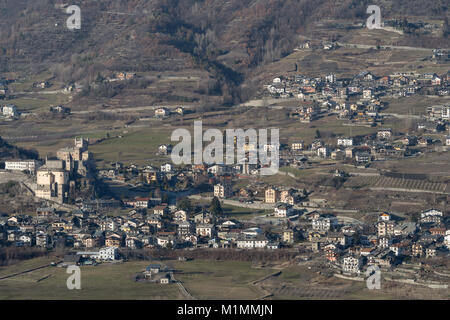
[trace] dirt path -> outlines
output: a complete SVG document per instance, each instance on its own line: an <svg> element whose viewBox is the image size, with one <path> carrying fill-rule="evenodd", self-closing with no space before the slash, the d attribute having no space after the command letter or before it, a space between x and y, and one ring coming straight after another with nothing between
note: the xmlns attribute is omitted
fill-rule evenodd
<svg viewBox="0 0 450 320"><path fill-rule="evenodd" d="M172 271L170 274L171 278L178 286L182 295L186 297L187 299L192 300L196 300L187 290L184 286L181 281L175 279L175 278Z"/></svg>
<svg viewBox="0 0 450 320"><path fill-rule="evenodd" d="M431 54L432 49L420 47L400 46L387 45L383 45L382 47L381 45L381 49L388 49L386 48L397 50L418 51L430 52ZM345 43L336 42L339 46L344 47L356 48L363 49L375 49L378 48L374 45L355 44ZM442 49L445 50L449 50L447 49Z"/></svg>
<svg viewBox="0 0 450 320"><path fill-rule="evenodd" d="M49 265L44 265L35 268L23 271L9 275L1 277L0 276L0 280L4 280L10 278L16 277L16 276L28 273L41 269L46 268L51 266Z"/></svg>
<svg viewBox="0 0 450 320"><path fill-rule="evenodd" d="M256 298L256 300L263 300L267 298L272 297L274 294L271 292L265 289L260 285L259 284L264 281L272 277L276 277L280 275L282 272L280 271L276 271L278 272L273 273L251 282L252 287L253 286L264 293L264 295L260 297Z"/></svg>

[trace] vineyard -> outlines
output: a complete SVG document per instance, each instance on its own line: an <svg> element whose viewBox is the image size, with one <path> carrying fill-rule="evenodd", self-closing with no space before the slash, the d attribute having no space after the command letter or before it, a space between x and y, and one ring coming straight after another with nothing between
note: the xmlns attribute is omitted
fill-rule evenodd
<svg viewBox="0 0 450 320"><path fill-rule="evenodd" d="M264 288L267 290L272 292L275 296L286 297L294 297L297 299L337 299L341 298L347 294L346 290L338 289L320 289L312 288L309 286L295 286L297 287L287 286L283 285L283 286L274 289L268 288Z"/></svg>
<svg viewBox="0 0 450 320"><path fill-rule="evenodd" d="M444 183L432 182L426 180L408 179L397 178L378 176L355 176L357 177L352 177L343 185L347 188L356 189L363 189L367 188L372 189L398 189L398 191L411 191L409 192L420 191L442 193L449 193L448 184Z"/></svg>

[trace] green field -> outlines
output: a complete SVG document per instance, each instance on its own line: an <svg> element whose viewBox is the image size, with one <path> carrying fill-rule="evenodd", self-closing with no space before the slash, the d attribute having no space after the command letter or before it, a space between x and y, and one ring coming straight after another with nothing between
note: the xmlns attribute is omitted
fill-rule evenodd
<svg viewBox="0 0 450 320"><path fill-rule="evenodd" d="M67 268L49 267L0 281L0 299L177 299L180 297L178 289L175 285L162 285L153 283L135 282L133 276L137 273L143 270L148 263L144 262L130 262L121 264L105 264L97 266L89 266L81 267L81 290L68 290L66 284L67 279L70 275L65 273ZM49 259L39 258L33 259L12 267L4 268L0 271L2 275L9 274L22 270L26 270L31 267L49 263Z"/></svg>
<svg viewBox="0 0 450 320"><path fill-rule="evenodd" d="M428 297L432 299L448 298L448 290L435 290L418 286L398 285L382 281L382 290L370 290L366 288L365 283L336 278L331 273L327 276L294 263L281 263L261 265L249 262L235 261L199 260L190 261L164 260L163 263L173 270L176 278L195 299L223 299L232 300L257 299L272 293L272 299L416 299ZM66 281L70 275L66 273L66 268L50 267L50 262L58 260L55 258L41 257L0 268L0 277L42 266L47 266L38 270L0 280L0 299L64 299L72 300L81 299L99 300L106 299L149 299L153 300L168 299L186 299L175 283L165 285L147 282L136 282L133 277L151 263L161 263L157 261L132 261L121 263L81 267L81 290L67 290Z"/></svg>
<svg viewBox="0 0 450 320"><path fill-rule="evenodd" d="M166 129L152 127L128 133L121 136L109 139L97 144L90 146L89 149L93 154L95 159L100 167L108 162L120 161L126 164L132 163L141 165L153 163L159 163L171 160L168 158L166 159L156 154L159 144L170 143L171 131Z"/></svg>
<svg viewBox="0 0 450 320"><path fill-rule="evenodd" d="M177 262L173 263L174 267L183 271L180 275L176 275L177 279L181 280L188 291L197 299L255 299L264 295L264 293L252 284L252 282L274 272L274 270L267 268L263 269L253 268L250 262L232 261L211 261L196 260L187 262Z"/></svg>
<svg viewBox="0 0 450 320"><path fill-rule="evenodd" d="M134 281L134 275L142 271L151 262L147 261L132 261L118 264L103 264L96 266L81 266L81 290L68 290L66 284L69 274L66 274L66 268L48 267L6 279L0 280L0 299L183 299L177 284L162 285L154 283ZM182 281L187 290L196 298L215 299L254 299L263 294L250 283L271 273L272 269L256 269L251 267L251 263L230 261L220 262L212 261L195 260L186 262L172 261L166 263L176 270L176 279ZM7 267L0 268L0 277L44 265L48 265L52 260L48 258L35 258Z"/></svg>
<svg viewBox="0 0 450 320"><path fill-rule="evenodd" d="M230 218L233 218L241 220L248 220L257 216L261 216L270 212L267 210L261 210L248 208L232 206L230 205L222 205L222 209L223 209L225 215Z"/></svg>

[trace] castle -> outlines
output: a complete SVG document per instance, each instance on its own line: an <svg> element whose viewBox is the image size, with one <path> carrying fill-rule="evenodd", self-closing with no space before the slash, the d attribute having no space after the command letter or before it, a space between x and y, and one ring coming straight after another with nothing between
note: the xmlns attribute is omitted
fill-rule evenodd
<svg viewBox="0 0 450 320"><path fill-rule="evenodd" d="M91 157L88 148L89 139L75 138L73 147L68 147L62 148L57 151L56 159L48 159L47 157L45 164L38 169L36 174L37 182L35 193L37 197L54 201L60 203L66 202L70 184L74 182L70 179L76 174L86 176L87 172L87 167Z"/></svg>

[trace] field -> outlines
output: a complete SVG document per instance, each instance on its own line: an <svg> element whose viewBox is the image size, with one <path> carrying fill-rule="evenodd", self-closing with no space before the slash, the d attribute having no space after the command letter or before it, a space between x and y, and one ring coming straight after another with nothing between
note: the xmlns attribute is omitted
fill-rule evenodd
<svg viewBox="0 0 450 320"><path fill-rule="evenodd" d="M325 39L331 32L341 38L337 41L343 46L335 50L309 49L301 49L275 62L264 66L261 77L272 78L278 74L294 74L294 64L298 64L298 71L302 74L315 76L319 74L324 75L331 72L344 77L352 76L362 70L366 70L378 75L389 74L395 71L420 70L424 72L440 72L439 66L423 59L431 55L431 51L411 48L407 50L398 48L393 48L381 50L375 50L376 42L380 40L381 45L395 45L401 37L397 33L380 30L357 29L344 31L322 26L317 26L303 39L313 42L318 39Z"/></svg>
<svg viewBox="0 0 450 320"><path fill-rule="evenodd" d="M403 285L396 283L385 281L382 275L381 290L369 290L364 281L354 281L338 278L327 272L324 273L315 271L314 265L318 262L310 261L297 264L292 264L282 269L280 275L275 275L263 281L258 284L261 288L273 294L272 299L304 299L308 300L312 299L316 300L325 299L344 299L348 300L359 299L368 299L372 300L389 299L444 299L448 298L448 290L435 290L423 287Z"/></svg>
<svg viewBox="0 0 450 320"><path fill-rule="evenodd" d="M250 283L256 280L275 272L271 269L262 269L252 268L251 263L247 262L231 261L206 261L196 260L194 261L173 263L174 267L182 270L182 274L176 275L177 279L181 280L188 291L195 297L199 299L255 299L264 295L265 293Z"/></svg>
<svg viewBox="0 0 450 320"><path fill-rule="evenodd" d="M142 165L147 165L151 163L159 163L170 160L157 155L158 146L161 144L170 142L171 131L163 128L150 127L124 134L119 137L108 139L100 143L93 145L89 149L93 154L96 161L100 167L106 162L119 161L128 164L132 163Z"/></svg>
<svg viewBox="0 0 450 320"><path fill-rule="evenodd" d="M257 264L249 262L235 261L195 260L188 261L165 260L162 262L173 270L176 279L180 281L194 299L257 299L269 295L271 299L410 299L427 297L437 299L449 296L447 291L430 289L416 286L400 285L382 281L382 290L368 290L363 282L355 282L321 274L306 266L292 263L276 264ZM65 268L52 267L48 265L57 258L40 257L25 261L6 267L0 267L0 299L97 299L186 299L176 284L163 285L146 282L134 282L134 276L141 271L150 263L160 263L156 261L132 261L121 263L81 267L81 290L67 290L66 283L68 276ZM34 271L5 278L5 276L22 272L45 265L45 267Z"/></svg>
<svg viewBox="0 0 450 320"><path fill-rule="evenodd" d="M183 298L175 284L164 285L134 281L134 275L144 269L151 262L145 261L133 261L124 263L81 267L81 290L67 290L66 281L69 276L65 268L49 267L13 277L0 280L0 299L176 299ZM264 294L250 283L271 273L272 269L253 269L250 262L222 262L197 260L185 262L173 261L166 263L174 268L177 280L181 280L188 291L196 298L215 299L254 299ZM0 277L49 264L52 260L48 258L36 258L8 267L0 267Z"/></svg>
<svg viewBox="0 0 450 320"><path fill-rule="evenodd" d="M417 95L413 97L404 97L396 99L391 98L383 99L381 100L388 103L388 107L385 112L390 113L408 115L425 115L428 107L435 105L440 105L449 101L447 97L436 98L432 98L424 96L417 96Z"/></svg>
<svg viewBox="0 0 450 320"><path fill-rule="evenodd" d="M163 286L159 284L134 282L133 276L144 269L147 264L144 262L133 262L121 264L108 264L100 265L95 267L91 266L81 267L81 290L68 290L66 286L66 281L69 276L66 272L66 268L49 267L7 279L0 280L0 299L176 299L180 297L179 292L177 287L173 285L167 286ZM20 264L16 266L0 269L1 275L9 274L34 267L50 263L49 259L43 258L37 258Z"/></svg>
<svg viewBox="0 0 450 320"><path fill-rule="evenodd" d="M255 217L270 213L269 210L257 209L241 207L236 206L228 204L223 204L222 202L221 206L223 210L225 216L230 219L249 220ZM200 200L196 199L191 199L191 203L194 205L205 206L210 206L211 201Z"/></svg>
<svg viewBox="0 0 450 320"><path fill-rule="evenodd" d="M366 176L358 176L356 177L351 177L345 184L346 187L353 188L380 188L384 189L388 188L399 189L403 189L413 191L425 191L430 192L443 193L448 192L448 185L443 183L430 182L425 180L421 180L405 179L386 177Z"/></svg>
<svg viewBox="0 0 450 320"><path fill-rule="evenodd" d="M418 157L413 157L397 160L379 161L373 162L372 167L383 170L387 170L395 172L408 173L414 173L427 174L437 181L444 181L450 177L450 156L448 152L434 152L432 153L426 153Z"/></svg>
<svg viewBox="0 0 450 320"><path fill-rule="evenodd" d="M227 217L242 220L248 220L254 218L254 217L263 215L269 213L269 211L267 210L260 210L247 208L231 206L232 205L222 205L222 210L223 208L224 213Z"/></svg>

